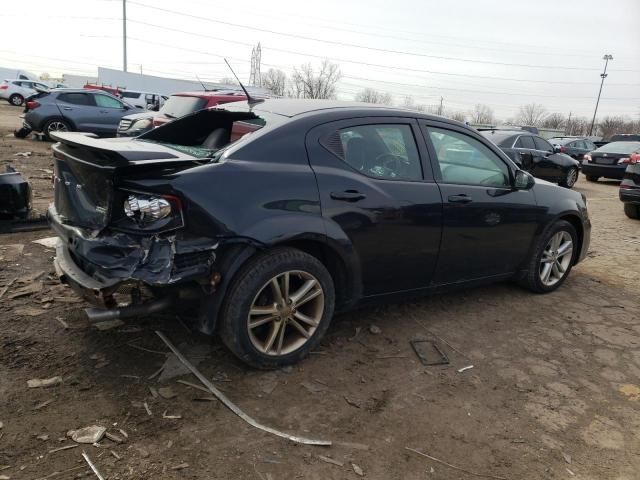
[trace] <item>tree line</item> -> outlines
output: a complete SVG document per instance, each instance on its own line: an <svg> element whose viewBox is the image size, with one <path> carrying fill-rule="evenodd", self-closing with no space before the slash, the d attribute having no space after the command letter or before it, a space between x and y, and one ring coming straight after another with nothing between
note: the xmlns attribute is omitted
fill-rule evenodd
<svg viewBox="0 0 640 480"><path fill-rule="evenodd" d="M414 97L408 95L403 98L402 107L439 115L459 121L473 124L496 125L522 125L561 130L568 135L584 136L590 134L591 119L583 116L566 115L558 112L550 112L542 105L533 103L520 106L515 115L502 121L497 119L492 108L488 105L479 103L467 111L444 108L442 104L428 105L416 102ZM342 76L339 66L325 59L316 69L310 62L294 68L290 78L281 70L272 68L262 75L262 86L278 96L291 98L328 99L337 98L337 85ZM617 133L640 133L640 121L621 116L606 116L597 120L592 134L604 137ZM356 101L386 105L393 105L393 97L391 93L367 87L358 92L355 96Z"/></svg>

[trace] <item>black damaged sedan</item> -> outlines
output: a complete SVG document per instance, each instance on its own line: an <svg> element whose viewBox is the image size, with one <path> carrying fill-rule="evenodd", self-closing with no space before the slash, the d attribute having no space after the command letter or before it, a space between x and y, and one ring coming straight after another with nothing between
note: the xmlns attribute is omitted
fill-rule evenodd
<svg viewBox="0 0 640 480"><path fill-rule="evenodd" d="M588 250L591 229L585 196L535 178L517 167L499 148L472 129L456 122L411 111L362 104L280 99L251 104L240 102L198 112L133 139L100 139L77 133L58 133L55 147L55 201L49 211L50 223L60 237L54 262L60 278L97 307L86 310L93 321L144 315L172 308L191 313L198 329L206 334L218 333L234 355L254 367L271 368L294 363L319 344L335 312L367 304L512 278L533 292L546 293L559 287Z"/></svg>

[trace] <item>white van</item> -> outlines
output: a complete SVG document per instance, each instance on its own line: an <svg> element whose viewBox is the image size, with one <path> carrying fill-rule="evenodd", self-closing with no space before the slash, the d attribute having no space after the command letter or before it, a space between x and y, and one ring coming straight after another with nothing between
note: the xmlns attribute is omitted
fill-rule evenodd
<svg viewBox="0 0 640 480"><path fill-rule="evenodd" d="M131 90L126 90L121 92L121 98L126 102L134 106L140 107L149 110L157 111L161 108L168 97L157 93L133 91Z"/></svg>

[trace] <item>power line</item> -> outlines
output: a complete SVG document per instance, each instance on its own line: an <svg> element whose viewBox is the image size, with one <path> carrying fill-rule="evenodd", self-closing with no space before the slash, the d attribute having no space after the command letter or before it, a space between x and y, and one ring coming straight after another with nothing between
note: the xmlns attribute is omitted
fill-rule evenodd
<svg viewBox="0 0 640 480"><path fill-rule="evenodd" d="M266 33L293 38L313 41L345 47L359 48L372 51L412 56L442 60L481 64L485 64L518 67L560 70L596 71L600 68L571 67L563 66L541 65L523 64L503 62L498 62L428 54L398 50L387 49L325 39L321 39L304 35L280 32L274 30L250 26L237 23L214 19L185 13L174 10L149 5L130 0L130 3L141 7L205 21ZM628 70L632 72L638 72L639 70ZM189 32L183 31L183 33L191 33Z"/></svg>

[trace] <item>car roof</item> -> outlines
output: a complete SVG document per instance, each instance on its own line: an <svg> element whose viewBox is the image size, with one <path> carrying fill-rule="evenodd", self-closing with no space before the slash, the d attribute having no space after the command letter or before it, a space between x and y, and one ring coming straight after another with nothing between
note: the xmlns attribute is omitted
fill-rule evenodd
<svg viewBox="0 0 640 480"><path fill-rule="evenodd" d="M193 91L179 92L173 93L169 96L181 96L196 97L205 98L217 96L240 96L245 97L244 92L240 91L233 91L226 89L228 90L224 90L198 91Z"/></svg>

